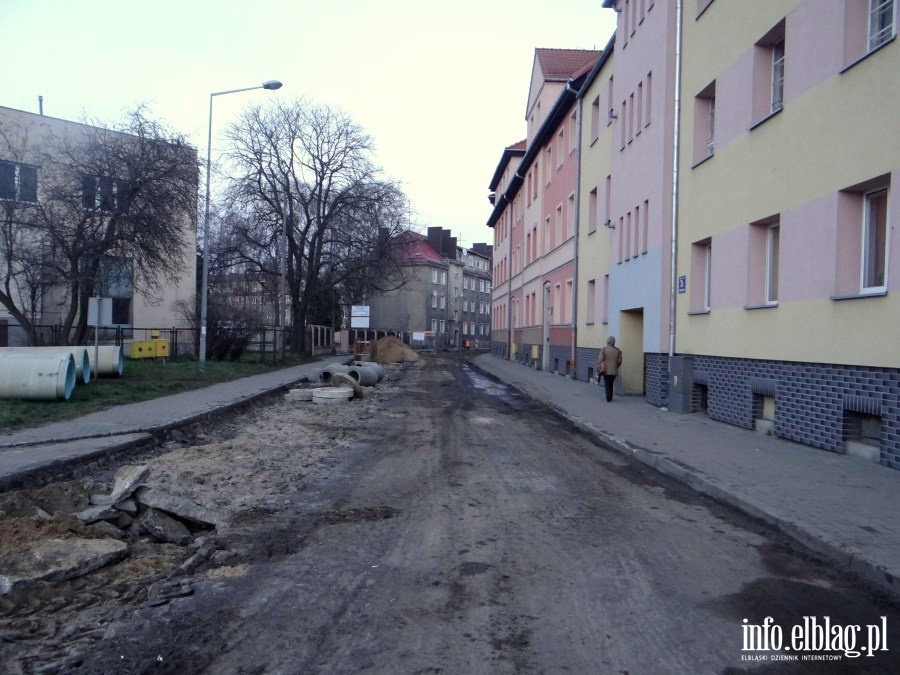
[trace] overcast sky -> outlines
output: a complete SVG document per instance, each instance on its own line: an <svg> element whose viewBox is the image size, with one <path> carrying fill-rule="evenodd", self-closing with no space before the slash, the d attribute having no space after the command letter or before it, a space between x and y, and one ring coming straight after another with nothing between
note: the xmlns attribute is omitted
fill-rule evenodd
<svg viewBox="0 0 900 675"><path fill-rule="evenodd" d="M602 8L601 0L571 0L555 3L544 0L458 0L452 3L416 0L273 1L155 0L151 2L99 0L0 0L0 105L37 112L39 94L44 97L44 114L74 121L87 117L111 122L136 103L149 103L153 114L189 136L205 157L209 93L280 79L285 85L279 92L253 91L214 99L213 152L222 146L216 137L244 106L267 96L304 97L345 110L374 137L377 164L403 185L419 223L449 228L467 244L493 239L485 223L489 215L488 184L503 148L525 137L524 113L535 47L602 49L615 27L614 12Z"/></svg>

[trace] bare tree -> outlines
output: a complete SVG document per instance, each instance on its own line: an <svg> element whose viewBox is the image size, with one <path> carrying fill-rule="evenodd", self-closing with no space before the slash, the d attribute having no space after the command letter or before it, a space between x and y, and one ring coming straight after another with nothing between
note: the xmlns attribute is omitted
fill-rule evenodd
<svg viewBox="0 0 900 675"><path fill-rule="evenodd" d="M79 344L86 338L88 297L110 285L125 284L151 298L169 281L176 281L184 270L185 248L195 232L198 175L197 153L183 138L149 117L146 109L138 106L113 130L94 123L43 128L40 159L41 187L36 201L6 219L6 240L17 245L4 247L6 278L14 277L20 286L15 294L4 288L0 301L35 340L33 325L22 321L33 307L26 298L36 298L35 288L41 289L46 310L49 289L62 312L62 333L68 342ZM11 154L28 142L30 128L3 129L0 153ZM40 271L38 278L28 279L21 271L23 264ZM22 294L29 283L33 289Z"/></svg>
<svg viewBox="0 0 900 675"><path fill-rule="evenodd" d="M384 179L372 159L373 145L370 137L345 114L334 109L297 100L291 103L273 103L250 108L227 132L232 148L226 155L233 172L227 191L227 204L234 227L228 235L231 258L259 276L270 288L280 276L280 262L286 258L287 283L293 327L293 350L305 351L305 329L311 309L325 297L339 295L348 302L362 297L369 290L386 290L403 284L403 270L390 251L397 246L404 204L403 192L394 184ZM286 222L287 251L280 248L281 231Z"/></svg>

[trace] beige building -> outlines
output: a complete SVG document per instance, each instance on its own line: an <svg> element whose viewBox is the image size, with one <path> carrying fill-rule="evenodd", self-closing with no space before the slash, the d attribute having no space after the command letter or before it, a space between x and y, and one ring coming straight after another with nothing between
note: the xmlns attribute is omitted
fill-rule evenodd
<svg viewBox="0 0 900 675"><path fill-rule="evenodd" d="M128 338L135 330L185 327L179 304L192 305L195 297L197 150L172 144L0 106L0 224L4 234L0 248L0 271L8 282L0 297L0 346L28 343L27 323L33 324L37 340L45 341L77 341L75 327L65 336L58 330L73 310L71 284L58 272L75 256L89 273L92 260L97 264L93 287L79 293L75 326L89 295L110 298L100 306L100 324ZM161 190L172 188L167 178L153 177L153 172L167 162L178 170L178 200L161 197L175 192L141 193L130 173L143 171L144 184L151 182ZM155 274L133 257L151 231L156 231L157 254L167 261ZM123 158L140 143L154 155L151 161L141 152L143 164ZM129 220L114 237L109 223L116 217ZM110 175L96 167L118 165L118 175ZM154 219L142 218L153 198ZM79 238L78 230L94 232Z"/></svg>

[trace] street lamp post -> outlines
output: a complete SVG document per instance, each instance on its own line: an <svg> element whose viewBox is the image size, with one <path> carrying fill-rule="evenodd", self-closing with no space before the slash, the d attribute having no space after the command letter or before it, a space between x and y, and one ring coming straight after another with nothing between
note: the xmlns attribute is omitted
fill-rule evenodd
<svg viewBox="0 0 900 675"><path fill-rule="evenodd" d="M268 80L257 86L214 92L210 94L207 153L205 197L205 210L203 240L200 324L199 365L199 372L205 372L206 366L207 335L208 297L209 238L210 218L211 154L213 97L258 89L276 90L282 87L282 82L275 80Z"/></svg>

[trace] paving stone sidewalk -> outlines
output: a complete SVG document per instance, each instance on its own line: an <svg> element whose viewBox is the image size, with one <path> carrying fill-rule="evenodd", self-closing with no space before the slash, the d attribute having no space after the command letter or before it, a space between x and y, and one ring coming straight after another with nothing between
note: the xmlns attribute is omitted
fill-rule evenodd
<svg viewBox="0 0 900 675"><path fill-rule="evenodd" d="M842 566L858 573L900 597L900 472L857 457L820 450L707 419L705 415L680 415L649 406L641 396L616 397L612 403L606 403L602 387L541 371L489 355L479 355L471 363L532 399L540 400L604 444L630 456L714 498L769 523Z"/></svg>

